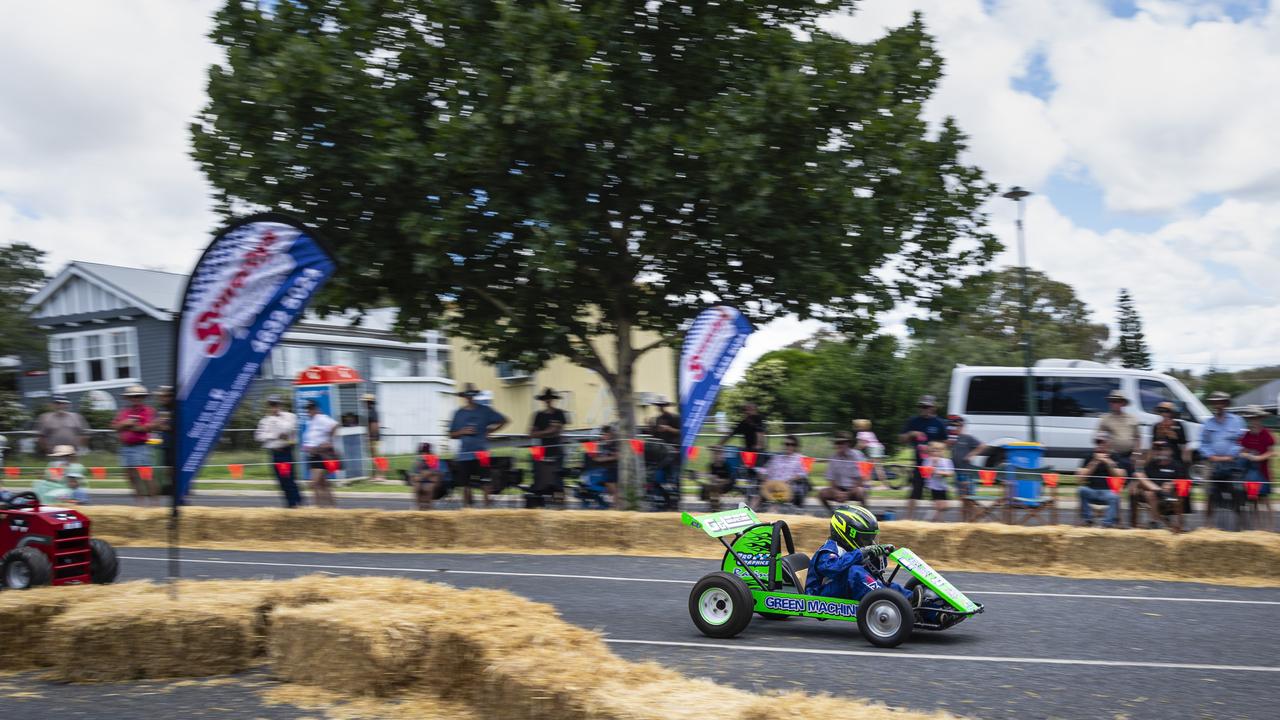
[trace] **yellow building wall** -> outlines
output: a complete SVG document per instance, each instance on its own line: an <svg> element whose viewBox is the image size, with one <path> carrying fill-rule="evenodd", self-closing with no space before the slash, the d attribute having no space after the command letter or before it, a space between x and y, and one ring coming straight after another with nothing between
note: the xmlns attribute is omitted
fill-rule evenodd
<svg viewBox="0 0 1280 720"><path fill-rule="evenodd" d="M510 425L501 432L523 433L529 428L533 414L543 405L534 398L546 387L552 387L564 397L556 405L569 413L569 428L594 427L615 422L617 414L612 396L602 378L594 372L573 364L563 357L556 357L525 379L514 381L499 381L495 366L488 364L460 338L449 338L453 362L452 373L456 389L461 390L467 382L492 394L492 407L510 419ZM643 355L635 365L633 380L638 421L653 414L653 409L642 406L639 400L642 393L665 395L670 402L678 403L676 383L676 354L671 348L661 347ZM596 345L609 368L614 367L612 338L597 340ZM637 332L633 334L633 346L644 346L659 338L655 333Z"/></svg>

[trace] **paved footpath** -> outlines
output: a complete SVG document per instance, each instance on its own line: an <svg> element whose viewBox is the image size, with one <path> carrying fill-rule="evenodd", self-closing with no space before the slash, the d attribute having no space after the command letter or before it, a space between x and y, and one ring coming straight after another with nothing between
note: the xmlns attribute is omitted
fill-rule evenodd
<svg viewBox="0 0 1280 720"><path fill-rule="evenodd" d="M950 580L986 606L986 613L943 633L920 632L898 650L878 650L864 641L852 624L806 620L755 622L735 640L712 640L697 633L687 615L690 585L715 564L704 560L634 557L183 551L183 576L202 578L286 578L311 573L402 576L466 587L503 588L555 606L567 621L603 632L615 653L637 660L653 660L687 673L752 690L802 690L877 699L893 705L986 718L1273 718L1280 698L1280 589L1234 588L1191 583L1080 580L1014 575L947 573ZM124 579L162 578L167 568L163 549L122 548ZM176 716L174 692L141 697L129 690L133 710L112 717ZM39 707L42 717L54 717L75 709L80 689L34 684L45 696ZM0 695L0 717L24 717L33 705ZM206 689L251 702L251 689L238 696L223 685Z"/></svg>

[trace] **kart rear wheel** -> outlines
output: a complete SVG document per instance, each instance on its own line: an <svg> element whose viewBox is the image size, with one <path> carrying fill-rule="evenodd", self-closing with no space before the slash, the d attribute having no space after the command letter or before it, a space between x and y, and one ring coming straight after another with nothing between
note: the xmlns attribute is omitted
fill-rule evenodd
<svg viewBox="0 0 1280 720"><path fill-rule="evenodd" d="M885 588L870 591L859 603L857 613L857 624L864 637L872 644L878 647L890 648L898 646L909 638L914 625L914 611L907 599L898 591Z"/></svg>
<svg viewBox="0 0 1280 720"><path fill-rule="evenodd" d="M725 572L715 572L705 576L696 583L689 597L689 611L695 626L705 635L716 638L728 638L736 636L746 628L752 618L754 602L751 591L740 578Z"/></svg>
<svg viewBox="0 0 1280 720"><path fill-rule="evenodd" d="M119 573L119 563L114 548L107 541L98 539L90 539L91 553L90 573L92 584L109 584L115 581Z"/></svg>
<svg viewBox="0 0 1280 720"><path fill-rule="evenodd" d="M6 553L0 563L0 580L6 588L19 590L51 584L53 572L52 563L45 554L30 546L16 548Z"/></svg>

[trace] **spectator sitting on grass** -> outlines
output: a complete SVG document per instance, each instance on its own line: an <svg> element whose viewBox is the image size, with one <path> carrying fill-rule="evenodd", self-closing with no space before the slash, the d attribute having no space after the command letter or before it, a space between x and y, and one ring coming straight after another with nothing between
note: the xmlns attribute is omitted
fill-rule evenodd
<svg viewBox="0 0 1280 720"><path fill-rule="evenodd" d="M720 509L720 499L722 495L732 490L736 485L732 470L725 459L723 446L714 444L711 448L711 456L707 481L702 488L702 499L708 502L710 511L715 512Z"/></svg>
<svg viewBox="0 0 1280 720"><path fill-rule="evenodd" d="M1160 525L1155 516L1160 516L1175 531L1182 530L1182 503L1176 492L1175 481L1186 477L1183 466L1177 461L1171 445L1163 440L1155 440L1152 444L1152 457L1136 475L1136 481L1130 486L1130 502L1136 504L1140 498L1146 502L1153 515L1150 526L1154 528Z"/></svg>
<svg viewBox="0 0 1280 720"><path fill-rule="evenodd" d="M1093 525L1092 505L1104 505L1107 507L1102 526L1110 528L1115 527L1119 512L1119 494L1113 491L1109 485L1108 478L1114 476L1125 477L1125 472L1112 457L1110 453L1110 437L1100 433L1095 439L1095 446L1093 454L1083 462L1076 474L1084 480L1078 491L1082 525L1089 526Z"/></svg>
<svg viewBox="0 0 1280 720"><path fill-rule="evenodd" d="M790 487L792 496L792 502L798 507L802 507L808 490L808 472L803 465L803 456L798 453L799 441L795 435L787 435L784 442L784 452L772 456L763 470L764 476L770 481L779 481L787 483Z"/></svg>
<svg viewBox="0 0 1280 720"><path fill-rule="evenodd" d="M852 502L864 506L867 498L867 487L870 483L870 478L862 475L859 464L868 460L860 450L852 447L852 440L847 432L839 432L834 439L835 452L828 462L825 475L828 485L819 491L818 498L829 513L834 511L832 504L842 505Z"/></svg>
<svg viewBox="0 0 1280 720"><path fill-rule="evenodd" d="M586 453L585 462L585 473L589 489L597 493L601 493L616 501L619 454L616 432L612 426L607 425L602 428L600 438L596 444L594 453ZM601 500L599 504L604 507L608 507L608 503Z"/></svg>
<svg viewBox="0 0 1280 720"><path fill-rule="evenodd" d="M440 471L440 463L437 458L434 469L428 462L427 457L433 454L432 444L428 442L421 442L418 447L417 456L408 474L409 483L414 490L417 510L428 510L432 509L433 502L443 497L448 492L448 486Z"/></svg>
<svg viewBox="0 0 1280 720"><path fill-rule="evenodd" d="M74 494L70 484L72 478L76 478L76 488L79 488L85 474L85 467L78 462L76 448L70 445L61 445L53 448L49 455L50 461L45 470L43 478L33 483L32 490L39 496L42 503L49 504L66 503L73 499Z"/></svg>

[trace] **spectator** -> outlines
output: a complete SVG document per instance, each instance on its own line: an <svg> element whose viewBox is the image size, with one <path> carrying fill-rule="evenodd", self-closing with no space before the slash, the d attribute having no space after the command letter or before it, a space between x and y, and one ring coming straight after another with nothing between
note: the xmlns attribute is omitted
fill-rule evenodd
<svg viewBox="0 0 1280 720"><path fill-rule="evenodd" d="M48 455L50 460L41 479L33 483L32 490L39 496L41 503L54 505L67 502L74 499L70 483L72 476L82 481L86 473L84 466L77 461L77 449L71 445L58 445Z"/></svg>
<svg viewBox="0 0 1280 720"><path fill-rule="evenodd" d="M486 507L490 506L492 485L484 479L485 473L476 452L487 452L489 436L507 424L507 418L488 406L477 403L475 399L481 392L471 383L467 383L458 395L464 400L463 406L456 411L450 424L450 437L460 440L459 451L455 458L453 484L463 488L465 506L472 507L472 482L480 481L483 492L483 502Z"/></svg>
<svg viewBox="0 0 1280 720"><path fill-rule="evenodd" d="M936 522L941 521L945 513L948 498L947 491L948 484L955 476L954 466L949 456L946 442L934 441L929 443L928 448L929 455L925 461L925 466L931 468L930 475L926 482L934 505L934 511L931 517L931 521Z"/></svg>
<svg viewBox="0 0 1280 720"><path fill-rule="evenodd" d="M877 461L883 458L885 454L885 448L872 430L872 425L869 419L855 419L853 423L856 433L856 448L872 460Z"/></svg>
<svg viewBox="0 0 1280 720"><path fill-rule="evenodd" d="M1141 439L1139 422L1136 417L1126 412L1125 408L1130 402L1119 390L1112 390L1107 397L1109 412L1102 415L1097 424L1095 434L1100 435L1104 433L1108 436L1112 460L1131 477L1134 471L1134 454L1141 452Z"/></svg>
<svg viewBox="0 0 1280 720"><path fill-rule="evenodd" d="M680 495L680 475L682 463L681 450L681 417L667 409L671 405L665 396L657 395L650 404L658 409L658 414L648 421L647 432L664 446L665 452L661 454L662 460L654 465L653 481L656 496L660 498L663 509L672 510L677 509ZM651 456L646 450L646 464Z"/></svg>
<svg viewBox="0 0 1280 720"><path fill-rule="evenodd" d="M1248 469L1248 461L1241 457L1242 449L1240 441L1246 431L1246 424L1240 416L1226 412L1231 397L1225 392L1215 391L1206 399L1214 414L1203 423L1201 433L1201 451L1210 467L1209 501L1206 507L1206 524L1214 516L1216 503L1237 511L1243 506L1243 493L1235 484Z"/></svg>
<svg viewBox="0 0 1280 720"><path fill-rule="evenodd" d="M804 468L803 457L798 451L799 442L796 436L790 434L784 439L784 453L772 455L763 469L763 474L768 481L785 482L790 488L792 501L795 506L802 507L808 490L808 471Z"/></svg>
<svg viewBox="0 0 1280 720"><path fill-rule="evenodd" d="M75 505L90 504L90 499L87 490L84 486L84 474L83 465L77 470L68 470L66 477L66 483L68 490L68 497L65 502Z"/></svg>
<svg viewBox="0 0 1280 720"><path fill-rule="evenodd" d="M36 423L37 447L40 453L49 453L55 446L68 445L78 448L88 448L88 425L82 415L70 410L70 400L64 396L58 394L52 398L53 409L40 415Z"/></svg>
<svg viewBox="0 0 1280 720"><path fill-rule="evenodd" d="M174 396L173 387L168 385L161 385L156 388L155 399L155 418L148 428L151 435L151 443L158 441L158 448L160 452L161 464L160 472L164 472L165 484L157 480L157 490L165 494L172 492L172 485L173 479L170 475L171 471L169 467L169 450L172 437L172 416ZM185 504L185 499L180 499L180 504Z"/></svg>
<svg viewBox="0 0 1280 720"><path fill-rule="evenodd" d="M113 420L112 427L116 430L120 444L120 462L134 491L136 503L143 505L149 505L157 493L153 475L148 479L144 479L139 468L154 468L153 450L148 442L150 438L149 431L156 419L155 411L145 403L149 394L146 388L140 385L133 385L126 388L123 395L130 404L119 411Z"/></svg>
<svg viewBox="0 0 1280 720"><path fill-rule="evenodd" d="M370 458L380 457L380 420L376 402L376 396L371 393L364 393L361 398L365 406L365 420L367 432L367 440ZM372 475L372 480L384 480L385 476L375 465Z"/></svg>
<svg viewBox="0 0 1280 720"><path fill-rule="evenodd" d="M1192 460L1190 447L1186 435L1185 427L1177 417L1178 413L1177 407L1171 402L1165 401L1156 405L1156 410L1161 419L1152 425L1151 432L1152 441L1159 440L1164 441L1170 448L1175 459L1185 466L1189 466Z"/></svg>
<svg viewBox="0 0 1280 720"><path fill-rule="evenodd" d="M301 506L303 500L293 473L297 428L297 419L296 415L283 409L283 401L278 395L272 395L267 398L267 412L260 420L255 431L254 438L268 452L270 465L275 475L287 508L296 508Z"/></svg>
<svg viewBox="0 0 1280 720"><path fill-rule="evenodd" d="M1108 478L1114 476L1125 477L1125 472L1111 455L1109 437L1100 433L1095 439L1095 446L1093 454L1083 461L1076 474L1084 480L1078 491L1082 524L1089 527L1093 524L1092 513L1092 505L1105 505L1107 509L1103 522L1103 527L1114 528L1118 517L1120 496L1111 489Z"/></svg>
<svg viewBox="0 0 1280 720"><path fill-rule="evenodd" d="M911 486L909 493L905 519L913 519L917 501L923 499L925 481L920 471L927 456L928 443L936 441L945 442L948 434L947 424L937 416L936 399L931 395L923 395L917 403L919 414L909 419L903 429L900 441L914 449L914 465Z"/></svg>
<svg viewBox="0 0 1280 720"><path fill-rule="evenodd" d="M952 415L948 417L949 427L948 443L951 447L951 459L955 470L957 492L962 502L962 519L966 522L972 521L977 516L977 502L971 498L975 495L974 477L979 470L973 464L974 458L983 454L988 448L975 437L966 433L964 418L958 415Z"/></svg>
<svg viewBox="0 0 1280 720"><path fill-rule="evenodd" d="M615 429L607 425L602 428L600 438L596 445L594 453L587 453L585 457L585 473L587 490L596 494L599 505L604 508L610 507L599 495L606 495L615 502L618 476L619 449Z"/></svg>
<svg viewBox="0 0 1280 720"><path fill-rule="evenodd" d="M723 445L715 445L711 447L711 455L708 473L708 480L702 487L702 499L708 502L710 511L715 512L720 509L720 499L722 495L731 491L736 487L736 481L733 470L726 460Z"/></svg>
<svg viewBox="0 0 1280 720"><path fill-rule="evenodd" d="M1158 439L1152 442L1152 456L1141 470L1136 473L1136 481L1130 486L1130 501L1135 509L1139 500L1145 501L1153 514L1149 526L1154 528L1159 526L1158 516L1177 532L1182 530L1182 504L1177 495L1175 481L1186 478L1184 466L1179 462L1171 444L1164 440ZM1136 509L1134 515L1134 525L1138 525Z"/></svg>
<svg viewBox="0 0 1280 720"><path fill-rule="evenodd" d="M834 438L835 452L828 462L825 474L828 485L819 491L818 498L828 512L833 512L832 503L839 504L855 502L861 505L866 503L868 487L871 478L862 476L860 464L868 459L859 449L854 448L850 435L846 432L838 432Z"/></svg>
<svg viewBox="0 0 1280 720"><path fill-rule="evenodd" d="M544 403L545 407L534 414L528 433L530 437L539 441L544 453L542 460L534 463L534 491L551 488L555 504L563 504L563 483L562 476L564 453L562 433L569 419L563 410L555 407L555 402L562 397L550 387L546 387L535 399Z"/></svg>
<svg viewBox="0 0 1280 720"><path fill-rule="evenodd" d="M749 402L742 405L743 417L731 431L719 440L719 445L725 445L732 437L739 435L743 438L743 450L755 452L765 452L767 439L766 432L766 418L760 413L756 403Z"/></svg>
<svg viewBox="0 0 1280 720"><path fill-rule="evenodd" d="M334 441L339 426L336 420L320 411L317 401L311 400L306 403L308 418L302 438L303 451L307 457L307 462L302 466L308 468L316 507L336 508L336 501L328 478L329 472L324 465L325 461L338 459Z"/></svg>
<svg viewBox="0 0 1280 720"><path fill-rule="evenodd" d="M1243 413L1248 425L1248 430L1242 437L1240 442L1242 449L1241 457L1249 464L1245 477L1246 482L1259 482L1258 503L1263 511L1263 529L1274 530L1273 512L1270 504L1271 484L1271 459L1274 455L1275 440L1271 432L1264 425L1264 421L1268 415L1261 407L1254 405L1246 409Z"/></svg>
<svg viewBox="0 0 1280 720"><path fill-rule="evenodd" d="M410 484L414 490L417 510L428 510L432 509L434 501L441 499L448 492L448 485L440 470L440 465L438 459L434 468L428 463L427 457L433 454L432 444L428 442L423 442L418 445L417 455L408 475Z"/></svg>

